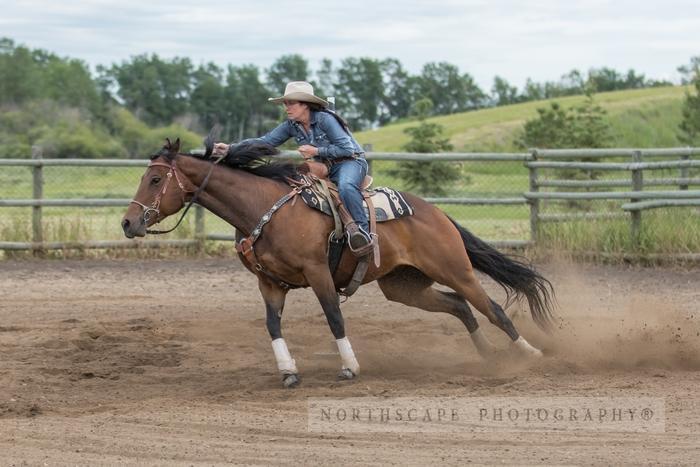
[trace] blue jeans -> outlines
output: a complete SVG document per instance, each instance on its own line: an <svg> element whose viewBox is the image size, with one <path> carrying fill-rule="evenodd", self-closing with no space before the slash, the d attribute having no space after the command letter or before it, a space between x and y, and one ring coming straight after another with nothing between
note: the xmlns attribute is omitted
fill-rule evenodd
<svg viewBox="0 0 700 467"><path fill-rule="evenodd" d="M329 178L338 188L340 198L354 220L365 232L369 232L369 227L368 220L363 205L363 199L361 193L361 185L367 173L368 167L367 161L363 158L356 158L358 159L344 161L332 166L329 174Z"/></svg>

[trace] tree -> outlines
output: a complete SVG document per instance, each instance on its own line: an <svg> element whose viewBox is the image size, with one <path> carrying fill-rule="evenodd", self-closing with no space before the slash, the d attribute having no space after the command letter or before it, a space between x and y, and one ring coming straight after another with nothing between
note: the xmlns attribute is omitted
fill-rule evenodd
<svg viewBox="0 0 700 467"><path fill-rule="evenodd" d="M564 109L556 102L552 102L549 108L537 108L538 117L525 122L523 138L515 143L525 148L600 148L607 147L611 141L610 126L605 117L606 112L603 108L596 104L592 94L588 92L585 101L575 108ZM556 171L557 177L567 179L596 179L602 172L591 170L563 169ZM581 203L569 202L570 207L581 206ZM594 159L580 158L586 163Z"/></svg>
<svg viewBox="0 0 700 467"><path fill-rule="evenodd" d="M336 70L334 69L332 60L324 57L321 61L319 68L316 72L317 81L316 79L317 86L315 89L316 94L322 96L335 96L336 83L337 81Z"/></svg>
<svg viewBox="0 0 700 467"><path fill-rule="evenodd" d="M492 94L492 98L495 102L495 106L507 105L516 103L519 101L517 88L515 86L511 86L505 79L497 75L494 79L494 83L491 89Z"/></svg>
<svg viewBox="0 0 700 467"><path fill-rule="evenodd" d="M559 103L555 102L550 103L550 108L537 108L538 116L525 122L523 138L516 142L519 146L526 148L598 148L607 147L611 141L610 126L605 117L606 111L595 103L592 93L588 93L584 102L579 106L568 109L562 108Z"/></svg>
<svg viewBox="0 0 700 467"><path fill-rule="evenodd" d="M302 55L296 54L290 54L279 57L266 72L267 78L266 83L269 89L273 94L282 93L287 83L293 81L308 81L310 74L308 62Z"/></svg>
<svg viewBox="0 0 700 467"><path fill-rule="evenodd" d="M86 64L80 60L70 59L61 60L55 57L46 64L43 75L44 81L45 96L50 99L69 106L88 110L93 116L101 116L104 110L102 106L103 100Z"/></svg>
<svg viewBox="0 0 700 467"><path fill-rule="evenodd" d="M418 82L419 95L432 101L434 105L432 114L441 115L480 108L485 104L486 96L469 74L461 74L456 66L446 62L432 63L424 65Z"/></svg>
<svg viewBox="0 0 700 467"><path fill-rule="evenodd" d="M606 111L594 101L593 95L589 90L586 94L586 98L583 103L573 109L572 128L571 127L572 134L571 139L572 147L591 148L601 148L608 147L611 141L610 124L606 118Z"/></svg>
<svg viewBox="0 0 700 467"><path fill-rule="evenodd" d="M18 46L9 38L1 38L0 43L0 103L19 104L30 99L39 97L40 88L39 84L40 76L37 64L35 61L32 51L26 47Z"/></svg>
<svg viewBox="0 0 700 467"><path fill-rule="evenodd" d="M337 71L336 100L339 111L350 124L353 129L368 128L376 124L379 119L379 108L384 99L384 86L380 64L378 60L371 58L365 57L361 58L347 58L342 61L340 67Z"/></svg>
<svg viewBox="0 0 700 467"><path fill-rule="evenodd" d="M188 110L191 90L193 68L189 59L176 57L171 60L163 60L155 54L149 55L144 54L132 57L130 61L123 61L120 65L114 64L108 69L102 69L103 80L114 82L117 87L117 94L126 107L150 124L168 124Z"/></svg>
<svg viewBox="0 0 700 467"><path fill-rule="evenodd" d="M48 99L71 107L85 109L95 116L101 116L103 100L86 64L79 60L62 58L41 49L32 50L23 46L17 46L11 39L4 38L0 40L0 103L19 105L34 99Z"/></svg>
<svg viewBox="0 0 700 467"><path fill-rule="evenodd" d="M544 98L544 91L543 86L539 83L534 82L531 78L527 78L526 83L523 90L522 97L524 101L540 100Z"/></svg>
<svg viewBox="0 0 700 467"><path fill-rule="evenodd" d="M679 140L684 143L691 146L700 146L700 65L700 59L696 64L695 74L690 84L694 87L694 94L686 90L685 99L683 103L682 112L682 120L679 126L680 130L679 135Z"/></svg>
<svg viewBox="0 0 700 467"><path fill-rule="evenodd" d="M278 111L277 107L268 103L269 92L261 82L258 68L253 64L240 66L229 65L224 92L224 100L223 107L226 111L226 122L224 136L231 140L235 139L239 140L248 137L260 136L269 126L271 120L277 121Z"/></svg>
<svg viewBox="0 0 700 467"><path fill-rule="evenodd" d="M586 81L580 71L576 69L572 69L571 71L561 76L559 83L560 90L559 91L559 95L573 95L584 94L586 86Z"/></svg>
<svg viewBox="0 0 700 467"><path fill-rule="evenodd" d="M225 125L226 115L224 89L222 82L223 71L213 63L202 65L193 73L193 89L190 98L190 108L198 117L205 130L211 128L217 124Z"/></svg>
<svg viewBox="0 0 700 467"><path fill-rule="evenodd" d="M677 71L681 74L682 78L681 82L685 85L689 84L694 81L695 77L700 73L700 56L691 57L689 64L677 67Z"/></svg>
<svg viewBox="0 0 700 467"><path fill-rule="evenodd" d="M461 178L459 167L455 163L436 161L401 161L396 169L388 171L390 175L398 177L404 181L408 189L423 195L444 196L452 184ZM433 105L430 100L424 98L414 103L413 110L420 122L418 126L410 127L404 130L412 139L402 147L408 152L427 153L444 152L452 150L452 145L442 136L443 126L426 121L427 116L431 113Z"/></svg>
<svg viewBox="0 0 700 467"><path fill-rule="evenodd" d="M385 124L398 119L407 117L411 111L411 103L414 101L417 90L417 79L411 76L403 67L400 61L394 58L387 58L380 63L383 80L384 90L384 98L382 104L382 111L380 115L380 124Z"/></svg>
<svg viewBox="0 0 700 467"><path fill-rule="evenodd" d="M598 69L591 69L589 72L588 81L588 85L593 91L598 92L614 91L615 90L622 89L622 77L616 70L606 67Z"/></svg>

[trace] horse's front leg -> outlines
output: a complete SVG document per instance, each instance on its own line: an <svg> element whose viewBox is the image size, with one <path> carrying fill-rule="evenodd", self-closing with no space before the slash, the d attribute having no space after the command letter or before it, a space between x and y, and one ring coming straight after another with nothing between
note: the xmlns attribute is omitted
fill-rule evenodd
<svg viewBox="0 0 700 467"><path fill-rule="evenodd" d="M321 264L310 268L304 272L305 277L316 295L321 305L326 317L330 328L336 340L342 363L341 370L337 377L343 379L351 379L358 375L361 370L349 341L345 334L344 321L341 313L339 299L333 280L327 265Z"/></svg>
<svg viewBox="0 0 700 467"><path fill-rule="evenodd" d="M281 328L281 319L287 293L288 291L262 277L258 277L258 284L265 303L267 316L266 321L267 328L272 340L272 346L278 369L282 375L284 387L295 387L299 382L298 371L294 360L291 356L285 341L282 337Z"/></svg>

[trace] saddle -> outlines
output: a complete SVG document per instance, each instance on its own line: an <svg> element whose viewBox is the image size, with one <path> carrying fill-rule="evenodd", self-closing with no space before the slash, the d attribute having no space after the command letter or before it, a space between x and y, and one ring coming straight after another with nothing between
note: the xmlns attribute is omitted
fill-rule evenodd
<svg viewBox="0 0 700 467"><path fill-rule="evenodd" d="M345 230L350 234L359 229L340 199L337 187L329 180L317 175L327 175L328 171L320 168L326 168L325 164L307 161L306 165L317 168L301 171L305 174L299 182L302 186L300 195L305 204L334 218L335 228L329 235L327 252L330 270L332 274L337 270L345 243ZM366 176L362 184L362 194L370 227L371 244L356 250L352 248L348 242L349 249L358 259L357 266L350 283L345 289L339 292L347 298L355 292L361 283L368 268L370 255L372 256L376 267L380 266L380 254L376 223L382 222L413 214L413 210L400 193L388 188L368 189L373 180L371 176Z"/></svg>

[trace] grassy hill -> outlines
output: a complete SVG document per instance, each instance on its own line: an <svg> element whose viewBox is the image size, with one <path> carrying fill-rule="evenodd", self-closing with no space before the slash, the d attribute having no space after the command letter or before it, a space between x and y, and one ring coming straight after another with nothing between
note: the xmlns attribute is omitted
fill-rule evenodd
<svg viewBox="0 0 700 467"><path fill-rule="evenodd" d="M594 100L607 110L613 134L612 147L669 147L682 145L677 139L677 129L681 119L681 107L686 88L682 86L621 91L596 94ZM581 104L585 96L573 96L544 101L537 101L431 118L428 120L442 125L456 152L504 152L521 151L514 142L522 130L524 122L535 117L537 107L549 107L549 102L556 101L566 108ZM359 132L355 135L361 144L372 143L374 151L400 151L409 138L402 132L405 128L417 124L411 121L386 126L375 130Z"/></svg>

